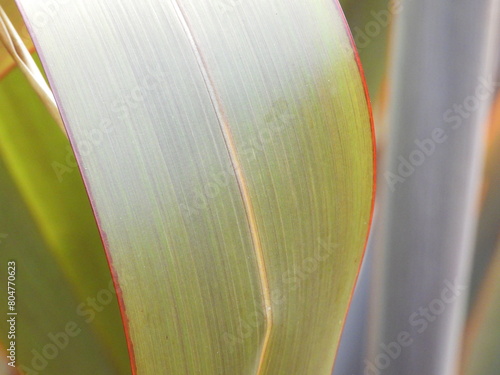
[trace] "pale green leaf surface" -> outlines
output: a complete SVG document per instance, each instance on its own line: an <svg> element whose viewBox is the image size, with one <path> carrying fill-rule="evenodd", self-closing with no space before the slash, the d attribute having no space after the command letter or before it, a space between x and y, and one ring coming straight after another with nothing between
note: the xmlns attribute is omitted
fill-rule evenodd
<svg viewBox="0 0 500 375"><path fill-rule="evenodd" d="M121 291L138 374L329 374L368 231L373 191L373 149L368 106L360 74L339 8L332 1L273 1L197 3L166 1L75 1L60 7L47 25L37 24L38 2L20 0L55 91L76 150ZM93 129L103 134L101 144L88 152L82 143Z"/></svg>

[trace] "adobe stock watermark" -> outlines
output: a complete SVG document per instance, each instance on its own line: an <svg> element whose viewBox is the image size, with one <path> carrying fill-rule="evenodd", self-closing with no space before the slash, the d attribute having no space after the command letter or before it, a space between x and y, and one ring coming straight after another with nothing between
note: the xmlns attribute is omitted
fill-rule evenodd
<svg viewBox="0 0 500 375"><path fill-rule="evenodd" d="M439 145L445 143L449 138L451 133L459 129L463 126L464 120L467 119L481 107L481 103L491 99L494 94L496 89L500 87L500 82L496 81L491 75L488 79L481 76L478 80L479 82L473 94L466 97L461 104L455 104L443 113L443 120L448 126L436 127L432 130L427 138L414 140L415 148L405 157L401 155L396 158L398 162L395 170L385 172L384 176L390 191L395 192L397 185L405 182L408 178L412 176L416 169L424 164L426 160L434 154Z"/></svg>
<svg viewBox="0 0 500 375"><path fill-rule="evenodd" d="M415 336L422 334L448 309L450 305L454 302L467 290L466 286L461 285L445 280L444 287L441 291L439 296L428 303L427 305L419 307L417 311L411 314L408 318L408 325L414 329L403 330L399 332L393 340L387 344L380 343L380 350L375 356L372 361L364 360L365 367L362 375L382 375L384 370L388 369L392 363L398 359L406 348L410 347L414 342ZM409 332L413 332L413 335Z"/></svg>
<svg viewBox="0 0 500 375"><path fill-rule="evenodd" d="M243 0L215 0L214 5L218 11L221 15L225 15L234 11L237 7L243 3Z"/></svg>
<svg viewBox="0 0 500 375"><path fill-rule="evenodd" d="M39 372L43 371L49 366L50 362L54 360L70 345L72 341L82 333L82 326L75 321L68 321L59 332L49 332L47 335L47 343L40 348L32 349L31 352L33 356L30 362L19 366L25 375L39 375ZM97 293L95 297L89 297L86 301L81 303L76 307L75 314L80 317L83 317L85 323L89 324L94 321L97 313L102 312L114 299L116 294L113 283L111 280L106 288L102 289Z"/></svg>
<svg viewBox="0 0 500 375"><path fill-rule="evenodd" d="M149 67L148 74L125 94L115 99L111 103L111 110L114 114L113 118L106 118L101 120L96 128L84 132L83 139L78 140L76 144L76 148L81 156L88 156L98 147L103 143L104 139L114 132L119 123L128 119L131 115L131 111L137 108L146 101L148 95L158 89L160 84L167 78L166 73L161 69ZM54 161L50 164L59 182L61 183L65 174L73 172L77 167L77 163L72 149L68 145L64 161Z"/></svg>
<svg viewBox="0 0 500 375"><path fill-rule="evenodd" d="M291 114L288 104L285 100L281 99L274 102L270 111L264 115L263 119L268 126L259 127L256 136L248 140L241 145L241 155L244 156L246 161L252 161L256 160L258 153L264 152L265 147L271 144L294 118ZM226 191L230 182L234 180L236 172L232 165L228 165L227 168L211 175L210 180L201 187L193 190L189 194L190 202L187 204L181 203L180 206L184 217L188 218L198 214L209 207L209 201L219 196Z"/></svg>
<svg viewBox="0 0 500 375"><path fill-rule="evenodd" d="M281 277L283 284L287 286L289 290L294 291L298 289L300 285L314 274L322 263L334 255L339 246L338 244L334 243L330 240L318 239L314 253L310 256L305 258L301 261L296 269L284 272ZM229 351L233 353L238 345L241 345L256 332L256 330L264 324L266 315L264 311L260 310L239 319L239 326L237 330L231 333L227 332L223 334L223 339L227 346ZM273 307L281 305L286 302L286 296L284 291L280 289L276 289L271 292L271 302Z"/></svg>
<svg viewBox="0 0 500 375"><path fill-rule="evenodd" d="M41 0L37 2L38 9L35 12L32 19L32 23L35 27L42 28L49 24L57 15L61 8L73 2L72 0Z"/></svg>
<svg viewBox="0 0 500 375"><path fill-rule="evenodd" d="M363 28L356 26L352 29L353 36L357 49L360 51L369 46L372 42L375 39L380 35L382 31L388 27L391 21L392 17L400 13L403 8L401 0L390 0L388 4L388 8L377 11L372 10L370 13L372 20L366 23Z"/></svg>

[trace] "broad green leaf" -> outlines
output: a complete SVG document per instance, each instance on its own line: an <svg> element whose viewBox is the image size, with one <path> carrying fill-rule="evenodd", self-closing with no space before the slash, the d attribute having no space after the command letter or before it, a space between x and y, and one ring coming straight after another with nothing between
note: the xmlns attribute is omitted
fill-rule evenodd
<svg viewBox="0 0 500 375"><path fill-rule="evenodd" d="M275 0L200 2L178 1L117 1L79 0L59 5L47 22L42 22L40 2L24 0L20 3L55 92L91 198L120 291L136 374L329 374L367 236L373 196L373 143L366 92L340 8L332 1Z"/></svg>
<svg viewBox="0 0 500 375"><path fill-rule="evenodd" d="M5 286L7 281L7 261L14 260L18 269L16 297L19 314L17 318L17 364L27 374L98 374L127 373L127 352L113 288L108 292L111 276L105 259L102 245L86 194L68 142L19 70L15 69L0 81L0 172L0 210L0 242L1 285ZM0 342L8 348L7 332L8 326L4 321L0 326ZM56 356L53 352L51 335L60 338L61 349ZM76 334L67 344L63 336L68 324L71 332ZM53 163L63 164L64 175L58 175ZM1 311L5 313L7 300L3 294ZM98 300L94 309L89 298Z"/></svg>

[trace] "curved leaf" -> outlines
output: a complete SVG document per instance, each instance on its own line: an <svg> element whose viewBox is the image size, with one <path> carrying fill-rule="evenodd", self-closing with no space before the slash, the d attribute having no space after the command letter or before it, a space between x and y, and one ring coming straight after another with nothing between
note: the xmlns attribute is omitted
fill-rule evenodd
<svg viewBox="0 0 500 375"><path fill-rule="evenodd" d="M329 374L368 231L373 195L373 145L366 93L340 7L330 1L229 1L211 2L165 1L116 1L81 0L59 5L47 23L41 22L39 1L21 0L22 7L60 105L96 214L120 291L135 368L138 374L233 374ZM100 134L98 145L87 147L91 134Z"/></svg>

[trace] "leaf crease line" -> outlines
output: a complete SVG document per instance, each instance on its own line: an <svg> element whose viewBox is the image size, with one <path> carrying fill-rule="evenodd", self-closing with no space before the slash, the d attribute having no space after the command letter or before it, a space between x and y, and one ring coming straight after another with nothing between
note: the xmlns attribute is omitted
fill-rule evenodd
<svg viewBox="0 0 500 375"><path fill-rule="evenodd" d="M210 99L217 117L231 161L243 202L252 240L257 262L263 297L265 320L265 333L257 370L257 375L262 373L264 361L267 353L273 323L272 314L271 295L263 251L258 231L258 227L245 176L243 174L237 151L229 123L219 96L207 68L207 66L189 25L186 17L177 0L172 1L177 16L190 43L197 60L198 65L202 74L204 82L209 93Z"/></svg>

